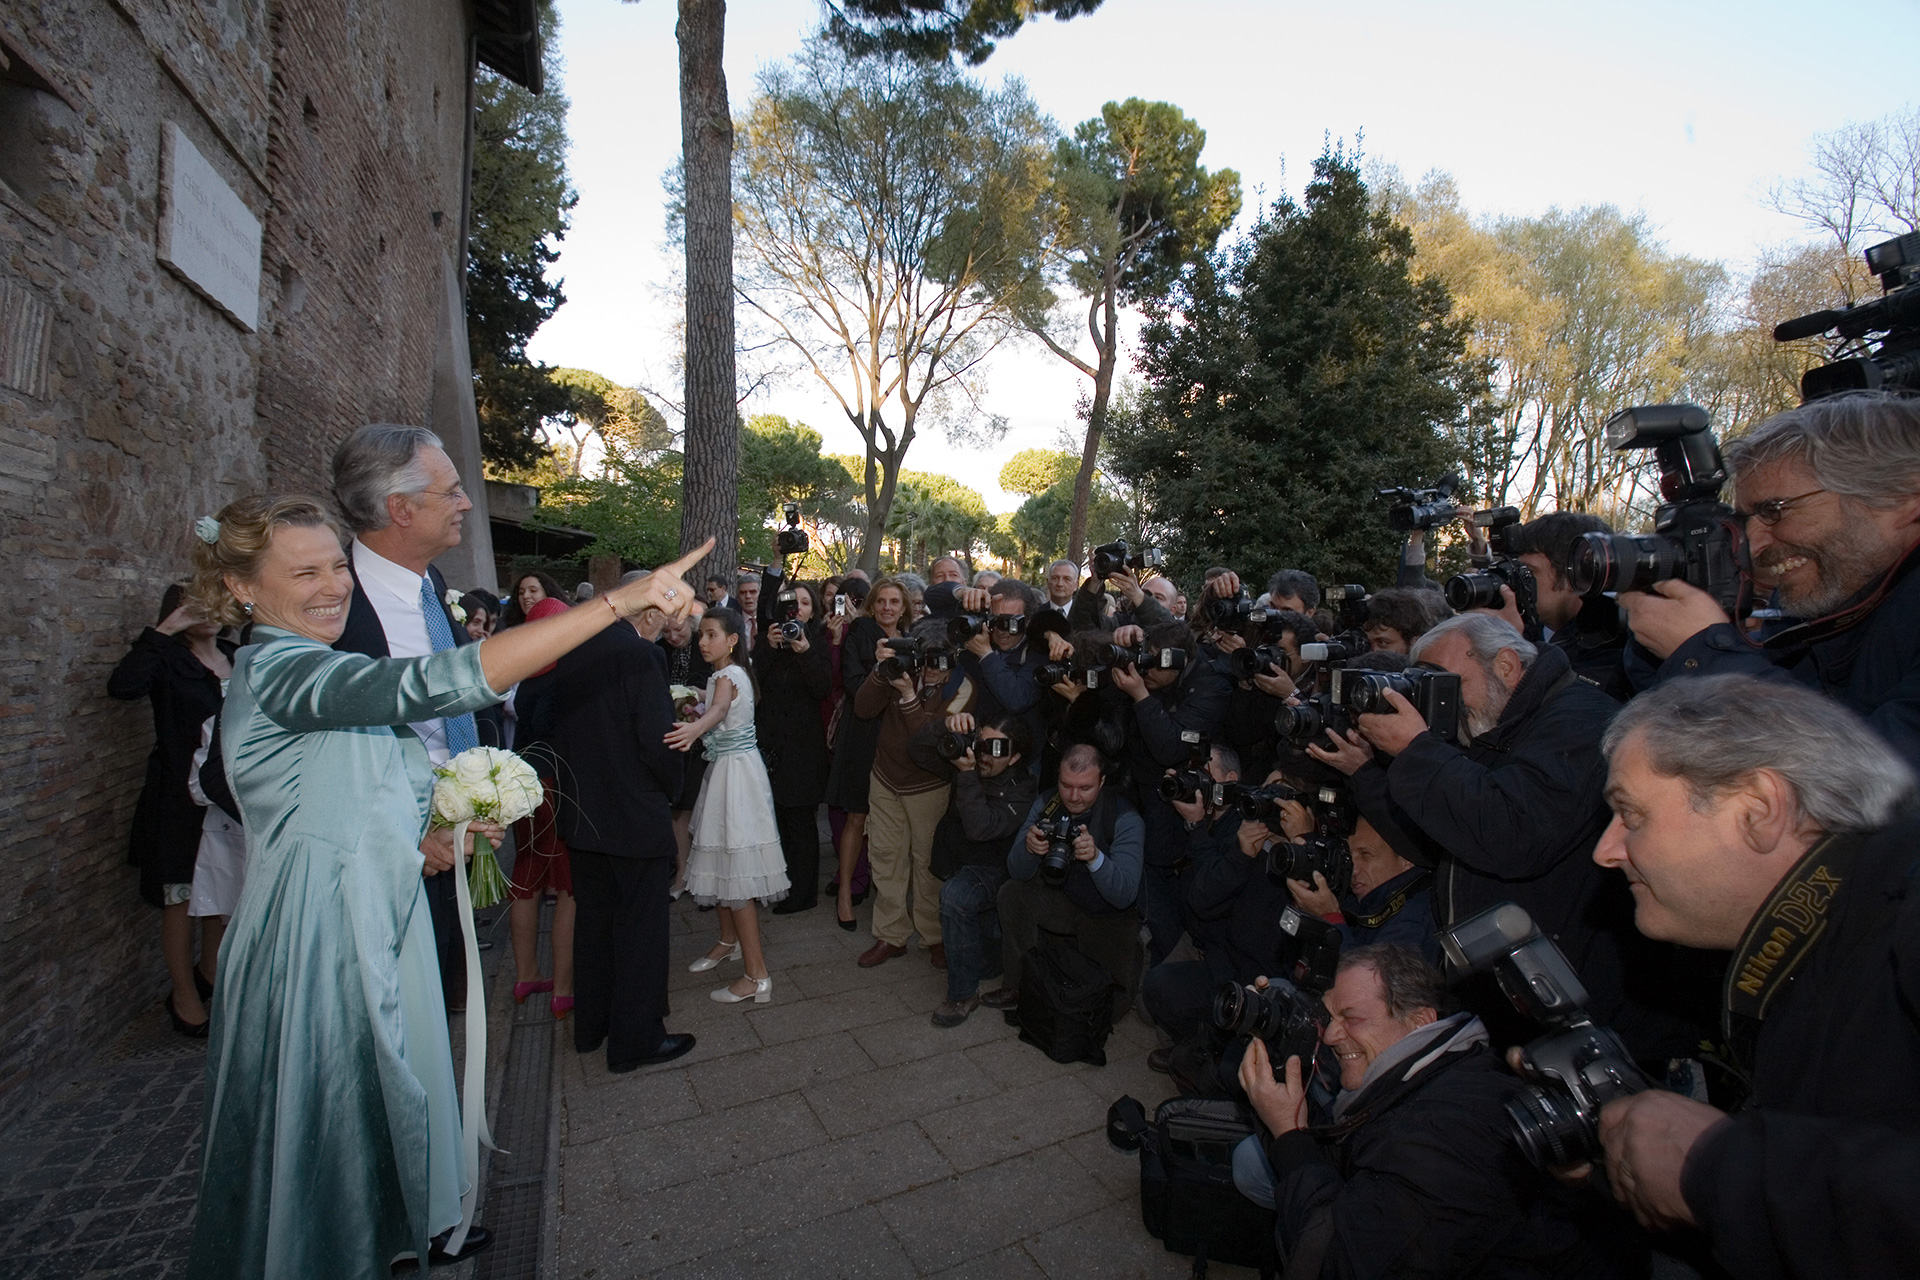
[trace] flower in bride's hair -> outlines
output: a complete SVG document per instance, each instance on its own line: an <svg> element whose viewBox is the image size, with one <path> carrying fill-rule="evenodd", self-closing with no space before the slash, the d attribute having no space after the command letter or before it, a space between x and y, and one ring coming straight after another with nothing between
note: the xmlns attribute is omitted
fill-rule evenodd
<svg viewBox="0 0 1920 1280"><path fill-rule="evenodd" d="M194 533L201 540L210 545L217 543L221 532L221 526L219 521L211 516L203 515L197 519L194 525Z"/></svg>

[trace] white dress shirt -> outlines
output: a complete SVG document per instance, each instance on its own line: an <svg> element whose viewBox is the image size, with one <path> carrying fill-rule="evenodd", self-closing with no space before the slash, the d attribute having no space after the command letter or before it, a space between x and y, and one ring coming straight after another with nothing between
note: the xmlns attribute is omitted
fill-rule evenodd
<svg viewBox="0 0 1920 1280"><path fill-rule="evenodd" d="M357 579L373 606L385 635L390 655L397 658L426 656L433 652L422 610L421 584L427 577L382 557L356 538L350 548ZM445 764L450 756L443 719L437 718L411 724L435 765Z"/></svg>

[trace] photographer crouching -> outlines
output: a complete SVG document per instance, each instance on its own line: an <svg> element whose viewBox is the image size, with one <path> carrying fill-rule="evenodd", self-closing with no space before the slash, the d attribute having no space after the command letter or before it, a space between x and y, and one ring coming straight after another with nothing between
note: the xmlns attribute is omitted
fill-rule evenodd
<svg viewBox="0 0 1920 1280"><path fill-rule="evenodd" d="M1255 1039L1242 1059L1240 1080L1270 1139L1248 1138L1234 1151L1234 1179L1244 1196L1277 1210L1275 1235L1288 1277L1408 1276L1595 1277L1613 1274L1612 1264L1580 1232L1566 1207L1570 1200L1522 1157L1509 1136L1508 1102L1526 1087L1499 1060L1479 1019L1457 1009L1439 971L1412 950L1387 942L1342 952L1325 1004L1328 1017L1320 1038L1339 1060L1339 1088L1327 1126L1310 1126L1308 1091L1300 1057L1288 1057L1278 1076L1265 1041Z"/></svg>
<svg viewBox="0 0 1920 1280"><path fill-rule="evenodd" d="M1017 1008L1025 953L1037 943L1040 931L1073 936L1080 952L1099 964L1129 1000L1138 990L1144 960L1139 935L1141 916L1135 904L1140 891L1144 828L1139 814L1118 790L1106 787L1105 763L1093 747L1077 743L1062 755L1056 790L1037 799L1026 818L1024 833L1005 854L1009 879L998 892L1004 985L982 998L987 1007L1003 1010Z"/></svg>
<svg viewBox="0 0 1920 1280"><path fill-rule="evenodd" d="M1637 925L1648 936L1697 947L1733 950L1723 995L1722 1028L1752 1086L1750 1100L1732 1116L1672 1093L1652 1090L1609 1102L1599 1114L1599 1132L1612 1191L1649 1227L1698 1227L1727 1271L1741 1277L1876 1277L1920 1274L1920 998L1920 899L1912 890L1920 859L1920 823L1912 815L1914 771L1855 714L1811 692L1733 675L1673 682L1628 704L1606 733L1613 818L1593 856L1602 867L1624 870L1635 898Z"/></svg>
<svg viewBox="0 0 1920 1280"><path fill-rule="evenodd" d="M1778 608L1794 621L1753 645L1710 594L1679 579L1658 582L1653 592L1622 592L1619 597L1635 637L1661 661L1658 679L1734 673L1795 680L1824 692L1862 715L1911 763L1920 763L1920 560L1920 401L1889 393L1860 393L1817 400L1772 416L1726 448L1757 589L1772 592Z"/></svg>
<svg viewBox="0 0 1920 1280"><path fill-rule="evenodd" d="M931 1016L935 1027L960 1026L979 1004L979 981L1001 972L1000 935L996 896L1007 878L1006 847L1032 809L1037 785L1028 763L1033 741L1025 722L1016 715L980 719L962 712L918 731L908 743L913 762L930 774L947 778L951 784L947 810L934 831L930 866L940 885L939 905L947 978L947 997Z"/></svg>

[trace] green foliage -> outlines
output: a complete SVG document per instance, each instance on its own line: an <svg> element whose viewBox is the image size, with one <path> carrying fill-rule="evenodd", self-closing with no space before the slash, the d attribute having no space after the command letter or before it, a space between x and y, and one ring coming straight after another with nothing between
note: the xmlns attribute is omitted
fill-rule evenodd
<svg viewBox="0 0 1920 1280"><path fill-rule="evenodd" d="M853 57L900 54L924 61L945 61L956 54L976 66L992 55L997 41L1013 35L1030 19L1047 13L1062 21L1096 11L1103 0L826 0L827 34Z"/></svg>
<svg viewBox="0 0 1920 1280"><path fill-rule="evenodd" d="M743 558L769 562L774 554L774 529L783 522L782 507L789 500L800 505L802 522L817 542L821 523L837 527L852 522L849 506L856 482L842 463L821 453L822 437L816 430L778 415L762 414L747 418L742 425L739 459L739 519Z"/></svg>
<svg viewBox="0 0 1920 1280"><path fill-rule="evenodd" d="M1030 498L1038 496L1062 480L1070 480L1078 470L1078 459L1063 450L1031 448L1018 453L1004 465L998 477L998 483L1003 490Z"/></svg>
<svg viewBox="0 0 1920 1280"><path fill-rule="evenodd" d="M1243 240L1193 271L1168 308L1150 307L1142 364L1149 385L1138 415L1115 415L1111 466L1164 527L1166 549L1178 564L1226 563L1255 579L1280 566L1377 584L1392 582L1399 542L1374 491L1397 484L1425 484L1459 463L1455 438L1484 410L1485 370L1467 354L1465 326L1450 319L1451 299L1438 281L1411 278L1412 239L1406 228L1372 208L1354 160L1331 148L1318 158L1302 204L1282 195Z"/></svg>
<svg viewBox="0 0 1920 1280"><path fill-rule="evenodd" d="M923 567L940 554L954 553L970 566L998 524L990 512L979 492L945 475L903 470L886 528L886 535L899 549L899 561Z"/></svg>
<svg viewBox="0 0 1920 1280"><path fill-rule="evenodd" d="M1239 174L1228 168L1212 174L1198 163L1206 132L1171 103L1132 99L1104 104L1100 117L1077 125L1073 137L1057 143L1053 172L1057 251L1064 257L1067 283L1089 298L1100 296L1112 274L1120 302L1130 305L1164 295L1188 264L1210 251L1241 210Z"/></svg>
<svg viewBox="0 0 1920 1280"><path fill-rule="evenodd" d="M565 301L558 282L546 279L546 268L558 258L553 245L564 236L576 198L565 170L567 98L559 92L560 66L556 53L558 18L550 3L540 11L545 93L537 96L486 69L477 72L467 277L467 326L483 457L500 466L532 466L543 450L537 433L543 419L566 411L568 392L549 377L550 368L530 362L525 347L539 326Z"/></svg>

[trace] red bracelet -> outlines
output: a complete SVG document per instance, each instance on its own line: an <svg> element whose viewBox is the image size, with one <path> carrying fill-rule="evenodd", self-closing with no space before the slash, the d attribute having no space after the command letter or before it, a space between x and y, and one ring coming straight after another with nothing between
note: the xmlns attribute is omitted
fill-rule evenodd
<svg viewBox="0 0 1920 1280"><path fill-rule="evenodd" d="M1343 913L1338 911L1325 914L1321 918L1326 922L1338 925L1346 922Z"/></svg>

